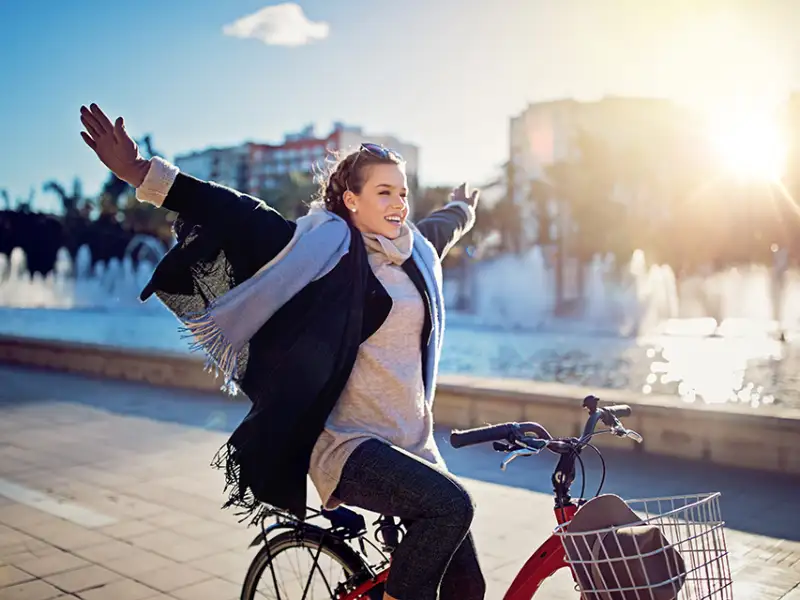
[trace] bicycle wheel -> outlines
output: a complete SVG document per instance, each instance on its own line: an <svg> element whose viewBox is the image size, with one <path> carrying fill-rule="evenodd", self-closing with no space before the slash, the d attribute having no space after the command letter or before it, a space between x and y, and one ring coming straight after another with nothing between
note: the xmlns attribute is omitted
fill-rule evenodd
<svg viewBox="0 0 800 600"><path fill-rule="evenodd" d="M240 600L335 600L346 587L354 583L358 575L367 572L363 559L347 545L318 528L305 527L301 529L285 531L275 536L260 549L252 561L245 578Z"/></svg>

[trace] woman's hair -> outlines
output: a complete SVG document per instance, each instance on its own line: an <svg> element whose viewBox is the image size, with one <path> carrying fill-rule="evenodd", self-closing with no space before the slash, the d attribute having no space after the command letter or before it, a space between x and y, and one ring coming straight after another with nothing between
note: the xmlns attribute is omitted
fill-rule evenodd
<svg viewBox="0 0 800 600"><path fill-rule="evenodd" d="M314 204L321 205L350 222L350 212L345 205L343 199L344 193L348 190L356 194L360 194L367 179L369 170L375 165L384 164L404 165L402 159L395 154L390 152L383 157L361 148L342 157L332 152L333 160L328 162L325 169L315 177L320 185Z"/></svg>

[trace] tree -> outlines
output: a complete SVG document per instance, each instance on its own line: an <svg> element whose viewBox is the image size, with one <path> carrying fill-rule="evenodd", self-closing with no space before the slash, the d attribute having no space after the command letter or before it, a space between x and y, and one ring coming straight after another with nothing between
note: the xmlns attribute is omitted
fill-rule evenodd
<svg viewBox="0 0 800 600"><path fill-rule="evenodd" d="M447 204L453 191L452 187L446 186L430 186L422 189L412 200L414 207L414 216L415 220L421 220L435 210L441 208Z"/></svg>
<svg viewBox="0 0 800 600"><path fill-rule="evenodd" d="M43 185L43 192L52 192L58 196L62 206L65 217L68 220L85 214L85 210L88 200L84 198L80 179L76 177L73 181L72 193L67 193L66 189L58 182L54 180L50 180Z"/></svg>
<svg viewBox="0 0 800 600"><path fill-rule="evenodd" d="M295 219L301 216L307 211L307 207L313 198L318 188L310 173L297 171L281 176L274 186L267 187L259 191L258 195L277 211L288 218Z"/></svg>
<svg viewBox="0 0 800 600"><path fill-rule="evenodd" d="M31 188L28 198L18 197L16 202L16 206L15 210L18 212L27 214L32 212L33 203L35 195L35 192L33 188Z"/></svg>
<svg viewBox="0 0 800 600"><path fill-rule="evenodd" d="M553 240L551 231L553 223L549 208L549 203L553 194L553 187L545 181L538 179L534 179L530 183L528 199L535 209L537 220L536 244L545 245L551 244Z"/></svg>
<svg viewBox="0 0 800 600"><path fill-rule="evenodd" d="M521 253L524 243L523 221L520 208L515 199L515 167L512 161L507 161L501 166L499 175L481 186L483 190L491 190L496 187L504 190L503 197L490 209L485 202L480 202L478 206L478 219L476 226L482 237L486 237L496 230L500 236L500 252Z"/></svg>
<svg viewBox="0 0 800 600"><path fill-rule="evenodd" d="M559 224L560 232L568 246L569 253L586 265L596 253L604 253L614 250L619 237L626 235L623 205L612 196L618 178L613 158L603 143L579 131L575 141L576 152L571 159L556 163L546 170L546 175L552 186L562 217Z"/></svg>

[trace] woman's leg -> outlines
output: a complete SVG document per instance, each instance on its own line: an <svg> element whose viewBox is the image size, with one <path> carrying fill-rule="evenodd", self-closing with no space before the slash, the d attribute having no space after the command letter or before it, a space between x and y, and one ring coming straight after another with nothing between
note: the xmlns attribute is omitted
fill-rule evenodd
<svg viewBox="0 0 800 600"><path fill-rule="evenodd" d="M474 512L473 502L468 493L458 481L424 461L376 440L369 440L358 447L345 464L339 484L334 494L342 502L378 513L412 521L404 538L394 554L385 592L399 600L436 600L438 590L444 579L467 577L471 582L483 581L471 538L467 537ZM447 583L460 600L483 600L483 586L474 586L467 596L457 582ZM453 573L445 578L445 573L457 553L460 558L452 563ZM443 600L457 597L441 595Z"/></svg>
<svg viewBox="0 0 800 600"><path fill-rule="evenodd" d="M473 538L470 532L463 541L454 555L444 575L440 588L440 600L480 599L484 598L486 585L479 563Z"/></svg>

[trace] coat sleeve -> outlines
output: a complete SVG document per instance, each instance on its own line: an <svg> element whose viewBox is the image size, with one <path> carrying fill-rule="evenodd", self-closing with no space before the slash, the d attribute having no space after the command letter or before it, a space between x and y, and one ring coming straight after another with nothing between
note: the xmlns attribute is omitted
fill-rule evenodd
<svg viewBox="0 0 800 600"><path fill-rule="evenodd" d="M154 158L145 180L137 190L137 199L174 211L184 223L199 226L230 244L238 246L246 253L251 255L252 262L259 266L267 262L281 251L291 239L296 225L259 199L215 183L198 179L178 171L177 167L160 158Z"/></svg>
<svg viewBox="0 0 800 600"><path fill-rule="evenodd" d="M440 260L444 258L451 248L456 245L463 236L471 230L475 222L475 210L473 206L461 201L455 201L449 203L441 209L435 211L417 223L416 227L435 248Z"/></svg>

